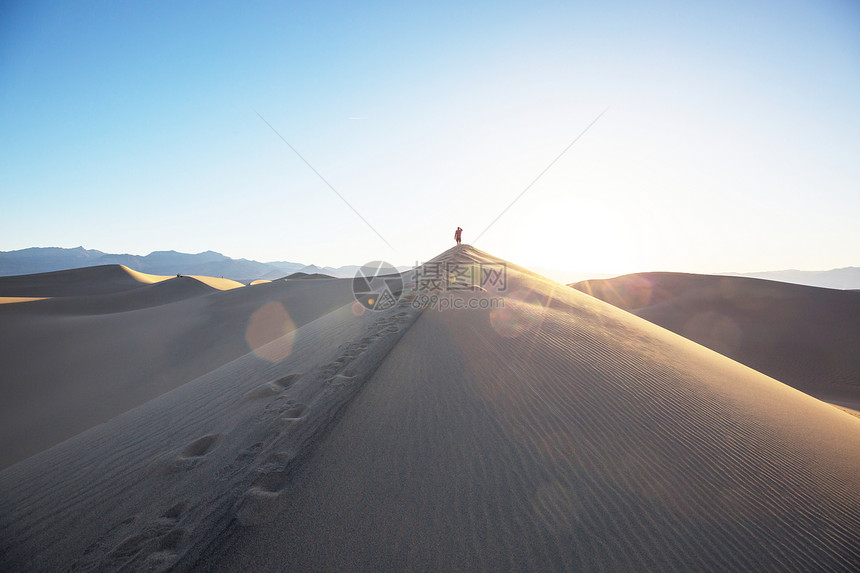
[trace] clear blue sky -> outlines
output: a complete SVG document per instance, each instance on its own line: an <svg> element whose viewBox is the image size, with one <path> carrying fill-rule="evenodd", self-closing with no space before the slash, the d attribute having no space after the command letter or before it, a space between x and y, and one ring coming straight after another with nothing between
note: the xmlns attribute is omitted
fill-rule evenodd
<svg viewBox="0 0 860 573"><path fill-rule="evenodd" d="M167 249L195 252L212 249L233 257L337 265L383 259L399 265L423 261L449 247L458 224L469 243L606 107L609 111L475 245L524 266L607 272L662 270L705 272L860 266L860 3L852 0L720 1L708 2L270 2L4 2L0 16L0 251L37 246L75 246L138 254ZM261 121L256 109L397 249L393 251Z"/></svg>

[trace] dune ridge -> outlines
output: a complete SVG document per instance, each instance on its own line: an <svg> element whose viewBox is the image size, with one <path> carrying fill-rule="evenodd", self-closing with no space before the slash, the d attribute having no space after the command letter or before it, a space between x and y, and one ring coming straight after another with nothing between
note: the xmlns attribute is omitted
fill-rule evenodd
<svg viewBox="0 0 860 573"><path fill-rule="evenodd" d="M0 278L0 296L45 297L78 296L108 294L136 288L169 278L132 271L125 266L112 264L99 266L26 275L6 276Z"/></svg>
<svg viewBox="0 0 860 573"><path fill-rule="evenodd" d="M232 289L244 287L245 285L237 281L229 279L206 276L198 275L186 275L205 284L208 286L218 290L232 290Z"/></svg>
<svg viewBox="0 0 860 573"><path fill-rule="evenodd" d="M291 468L303 459L315 436L337 420L337 414L395 342L403 324L415 315L401 306L380 314L355 317L350 303L325 314L294 331L268 343L261 352L284 356L283 360L261 361L255 353L248 354L216 370L0 472L0 564L7 570L100 570L188 568L182 563L198 559L216 536L241 524L265 522L280 509ZM77 530L83 520L89 526L72 538L61 532ZM62 479L53 473L52 468L62 468ZM93 466L104 470L92 476Z"/></svg>
<svg viewBox="0 0 860 573"><path fill-rule="evenodd" d="M133 278L139 282L150 284L156 283L171 278L170 276L149 274L131 269L124 265L118 265Z"/></svg>
<svg viewBox="0 0 860 573"><path fill-rule="evenodd" d="M10 570L280 571L284 570L671 571L853 570L860 559L860 420L702 346L612 306L509 264L505 283L439 293L475 305L461 310L415 309L418 292L408 290L395 306L383 312L363 312L348 301L333 307L318 298L340 301L339 281L284 281L195 297L227 310L259 303L255 295L291 286L305 303L316 300L323 313L260 348L0 472L0 567ZM433 262L497 266L505 262L465 244L440 254ZM482 303L501 298L504 308Z"/></svg>
<svg viewBox="0 0 860 573"><path fill-rule="evenodd" d="M0 297L0 304L11 304L25 302L30 302L40 300L44 300L49 297L20 297L13 296L9 297Z"/></svg>
<svg viewBox="0 0 860 573"><path fill-rule="evenodd" d="M526 329L516 336L500 336L489 311L425 311L385 360L312 459L296 473L293 494L273 525L241 529L219 557L206 562L214 571L277 570L668 571L852 570L860 558L860 497L858 493L858 421L776 381L655 326L512 266L508 271L511 298L530 301L513 312ZM496 261L471 248L448 255L473 262Z"/></svg>

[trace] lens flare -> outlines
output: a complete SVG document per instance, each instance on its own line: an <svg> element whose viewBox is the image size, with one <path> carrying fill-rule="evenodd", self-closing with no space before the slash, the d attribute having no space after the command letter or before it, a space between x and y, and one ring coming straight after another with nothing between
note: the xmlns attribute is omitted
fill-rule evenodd
<svg viewBox="0 0 860 573"><path fill-rule="evenodd" d="M249 319L246 331L246 341L250 349L258 356L272 362L278 362L289 356L292 352L296 327L288 312L280 302L269 302L253 313Z"/></svg>
<svg viewBox="0 0 860 573"><path fill-rule="evenodd" d="M496 333L504 337L513 338L538 327L543 319L544 308L539 298L530 291L519 289L504 298L504 307L495 309L490 312L490 322Z"/></svg>

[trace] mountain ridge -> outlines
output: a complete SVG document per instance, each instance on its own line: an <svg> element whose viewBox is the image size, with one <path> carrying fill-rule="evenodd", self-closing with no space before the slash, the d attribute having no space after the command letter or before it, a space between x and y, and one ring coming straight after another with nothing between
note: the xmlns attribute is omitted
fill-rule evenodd
<svg viewBox="0 0 860 573"><path fill-rule="evenodd" d="M807 271L792 269L743 273L726 272L716 274L726 276L736 276L761 279L816 287L846 290L853 290L860 289L860 267L849 266L822 271Z"/></svg>
<svg viewBox="0 0 860 573"><path fill-rule="evenodd" d="M339 277L352 277L360 266L346 265L340 267L322 266L289 261L262 262L246 259L235 259L211 250L193 254L170 250L154 251L145 256L125 253L109 253L80 246L74 248L50 247L34 247L10 251L0 251L0 276L26 275L104 265L119 264L136 271L160 275L198 275L220 277L240 281L250 281L260 279L275 280L297 272L303 272L308 274L321 273Z"/></svg>

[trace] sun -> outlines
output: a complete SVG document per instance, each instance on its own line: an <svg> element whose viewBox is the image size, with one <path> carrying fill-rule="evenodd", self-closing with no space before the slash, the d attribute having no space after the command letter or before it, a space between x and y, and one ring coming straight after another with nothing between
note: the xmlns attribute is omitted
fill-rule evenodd
<svg viewBox="0 0 860 573"><path fill-rule="evenodd" d="M635 268L639 247L637 240L638 225L629 221L622 211L599 199L583 198L570 196L559 199L547 200L523 206L519 213L512 212L503 228L501 220L498 225L506 232L496 232L487 243L486 248L504 253L506 258L520 264L569 270L608 273L628 272Z"/></svg>

